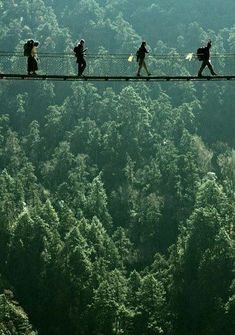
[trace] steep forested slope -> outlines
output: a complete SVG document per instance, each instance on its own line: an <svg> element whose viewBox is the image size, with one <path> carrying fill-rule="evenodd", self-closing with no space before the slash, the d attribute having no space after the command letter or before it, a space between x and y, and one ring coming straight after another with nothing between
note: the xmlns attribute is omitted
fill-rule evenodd
<svg viewBox="0 0 235 335"><path fill-rule="evenodd" d="M134 334L217 335L234 333L235 295L234 263L235 259L235 133L234 86L233 82L172 84L145 83L127 84L91 83L14 82L0 81L0 290L0 334L34 334L30 322L40 335L89 334ZM109 52L120 53L134 52L142 39L146 38L154 52L188 52L212 37L214 50L218 52L233 52L235 44L235 28L233 20L234 1L209 1L205 4L196 0L184 1L71 0L17 1L0 1L0 50L22 50L23 41L33 37L41 41L40 51L61 52L71 50L77 39L84 37L89 45L89 52L96 52L102 47Z"/></svg>

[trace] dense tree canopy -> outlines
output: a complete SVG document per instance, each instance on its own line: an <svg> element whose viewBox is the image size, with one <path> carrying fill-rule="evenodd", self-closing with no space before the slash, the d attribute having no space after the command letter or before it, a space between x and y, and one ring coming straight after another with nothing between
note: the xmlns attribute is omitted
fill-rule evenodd
<svg viewBox="0 0 235 335"><path fill-rule="evenodd" d="M234 82L166 83L105 83L91 84L87 82L59 83L32 81L0 81L0 335L110 335L114 334L143 335L205 335L235 334L235 137ZM0 1L0 51L21 51L25 40L32 37L40 41L40 51L45 52L67 52L72 50L75 42L83 36L89 43L89 52L134 53L142 39L146 39L154 53L176 53L194 51L211 37L214 52L235 52L234 0L210 0L205 3L195 0L182 1L136 0L34 0ZM184 65L171 60L166 64L160 60L150 64L163 74L167 65L182 74L188 71ZM97 58L97 67L103 66Z"/></svg>

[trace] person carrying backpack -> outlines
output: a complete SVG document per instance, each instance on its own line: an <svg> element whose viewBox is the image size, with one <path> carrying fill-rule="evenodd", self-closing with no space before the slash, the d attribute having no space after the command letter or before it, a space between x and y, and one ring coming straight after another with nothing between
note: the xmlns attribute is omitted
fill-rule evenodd
<svg viewBox="0 0 235 335"><path fill-rule="evenodd" d="M37 74L36 71L38 70L37 53L37 48L39 44L39 42L37 42L31 39L32 40L28 40L24 45L24 56L28 57L27 62L27 69L28 75L32 75L31 74L35 75Z"/></svg>
<svg viewBox="0 0 235 335"><path fill-rule="evenodd" d="M202 61L202 64L200 68L198 73L198 77L202 77L202 72L206 66L208 67L210 71L213 76L217 75L214 71L212 65L210 61L210 49L212 45L211 41L210 40L207 44L207 46L203 48L199 48L197 51L197 56L199 61Z"/></svg>
<svg viewBox="0 0 235 335"><path fill-rule="evenodd" d="M143 66L145 70L146 71L148 76L152 75L151 74L148 70L145 61L145 54L150 52L146 49L146 43L144 40L141 44L141 45L137 51L136 54L137 59L136 59L139 65L137 73L137 76L140 76L140 71Z"/></svg>
<svg viewBox="0 0 235 335"><path fill-rule="evenodd" d="M74 51L76 59L77 57L78 71L78 76L81 76L83 73L86 67L86 62L84 57L87 49L84 49L84 45L85 41L84 39L81 39L77 46L75 46Z"/></svg>

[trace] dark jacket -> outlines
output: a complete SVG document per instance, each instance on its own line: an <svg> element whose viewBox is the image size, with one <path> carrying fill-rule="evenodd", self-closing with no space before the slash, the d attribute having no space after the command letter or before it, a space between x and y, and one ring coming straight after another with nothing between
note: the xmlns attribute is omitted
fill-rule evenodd
<svg viewBox="0 0 235 335"><path fill-rule="evenodd" d="M204 49L204 54L203 59L205 60L209 60L210 56L211 41L210 43L209 41L207 45Z"/></svg>
<svg viewBox="0 0 235 335"><path fill-rule="evenodd" d="M137 53L137 58L139 59L143 59L145 58L145 54L148 53L149 53L149 52L143 44L142 44L138 50Z"/></svg>
<svg viewBox="0 0 235 335"><path fill-rule="evenodd" d="M84 58L84 50L83 45L79 43L74 49L75 55L77 58L78 59L80 59Z"/></svg>

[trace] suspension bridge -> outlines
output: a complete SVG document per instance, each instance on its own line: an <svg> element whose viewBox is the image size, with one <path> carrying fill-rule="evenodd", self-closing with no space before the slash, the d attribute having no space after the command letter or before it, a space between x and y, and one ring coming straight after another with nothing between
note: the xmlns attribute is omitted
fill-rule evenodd
<svg viewBox="0 0 235 335"><path fill-rule="evenodd" d="M83 76L77 76L77 68L76 59L73 53L40 53L38 59L39 70L36 75L27 75L27 57L24 57L21 52L0 52L0 80L42 80L65 81L146 81L150 82L157 81L174 81L178 82L187 81L231 81L235 80L235 54L212 54L211 58L214 68L219 75L211 76L206 68L203 77L198 77L197 73L201 63L197 61L196 56L192 54L192 61L186 59L187 54L169 53L171 54L153 54L146 57L146 62L151 73L151 76L146 76L143 68L141 77L136 75L138 65L135 60L135 56L131 54L110 54L106 53L92 54L88 54L86 57L87 66Z"/></svg>

